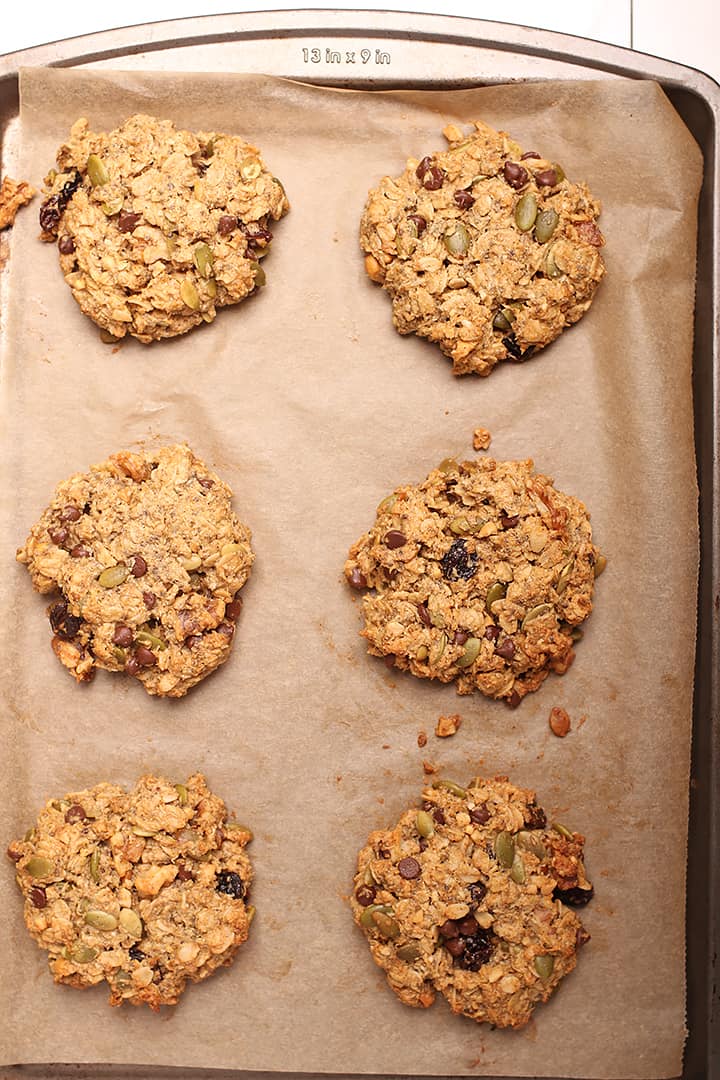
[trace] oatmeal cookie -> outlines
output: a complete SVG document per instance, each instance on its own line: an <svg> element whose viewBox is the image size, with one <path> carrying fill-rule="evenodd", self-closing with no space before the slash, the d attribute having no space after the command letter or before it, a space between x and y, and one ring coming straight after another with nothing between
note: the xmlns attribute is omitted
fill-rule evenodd
<svg viewBox="0 0 720 1080"><path fill-rule="evenodd" d="M385 971L389 985L405 1005L429 1008L438 992L447 998L453 1012L501 1027L522 1027L530 1018L535 1005L548 999L564 975L575 967L577 950L590 937L570 907L585 905L594 894L583 867L584 837L558 824L548 827L544 811L536 805L534 792L513 787L504 776L487 780L475 777L465 789L448 780L439 780L423 792L422 808L408 809L394 828L373 832L360 854L351 903L354 920L365 932L375 962Z"/></svg>
<svg viewBox="0 0 720 1080"><path fill-rule="evenodd" d="M26 564L37 592L61 594L48 608L54 652L79 682L91 679L97 667L135 676L150 694L179 697L228 659L242 602L237 595L249 576L253 559L250 531L231 510L231 490L184 445L178 445L135 453L123 451L59 484L49 505L16 555L19 562Z"/></svg>
<svg viewBox="0 0 720 1080"><path fill-rule="evenodd" d="M357 590L371 590L363 596L364 631L370 654L394 658L394 665L419 677L457 682L458 694L478 691L516 705L526 693L537 689L551 670L562 675L573 661L577 628L591 613L594 579L606 563L593 544L588 512L580 501L555 489L550 478L534 472L532 461L498 462L491 459L459 463L448 458L419 485L402 485L379 504L374 527L353 545L344 569L348 583Z"/></svg>
<svg viewBox="0 0 720 1080"><path fill-rule="evenodd" d="M185 333L196 325L214 320L218 309L238 302L266 283L260 259L268 252L272 236L268 225L290 209L282 183L267 170L257 149L239 137L216 133L179 131L170 121L136 114L110 133L90 131L87 119L78 119L57 155L57 169L50 172L39 218L44 240L57 241L62 272L83 312L115 339L130 334L145 343Z"/></svg>
<svg viewBox="0 0 720 1080"><path fill-rule="evenodd" d="M392 299L394 324L401 334L415 333L437 343L453 363L453 373L488 375L501 360L522 361L552 341L586 312L605 270L599 249L605 241L596 224L601 209L584 183L571 183L560 166L532 151L524 152L509 136L475 120L475 132L467 137L453 124L443 130L450 147L420 160L410 158L402 177L386 177L370 192L359 229L367 274L386 289Z"/></svg>
<svg viewBox="0 0 720 1080"><path fill-rule="evenodd" d="M25 899L24 922L40 947L48 951L48 962L55 981L82 988L106 981L110 988L110 1004L146 1004L157 1011L161 1005L176 1005L188 981L199 982L230 962L246 939L255 910L247 901L253 870L244 849L253 837L248 827L228 822L224 802L208 790L204 776L196 773L181 785L150 775L143 776L130 793L108 782L48 802L24 840L11 842L7 853L16 865L16 879Z"/></svg>

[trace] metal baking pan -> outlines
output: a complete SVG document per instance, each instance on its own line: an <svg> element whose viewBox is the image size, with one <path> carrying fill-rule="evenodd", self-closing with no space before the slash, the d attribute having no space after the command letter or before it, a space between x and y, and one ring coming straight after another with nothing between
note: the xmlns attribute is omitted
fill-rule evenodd
<svg viewBox="0 0 720 1080"><path fill-rule="evenodd" d="M704 181L700 197L694 359L695 438L700 496L701 561L698 594L698 617L691 780L687 912L687 1011L689 1031L682 1080L720 1077L720 994L715 975L720 938L720 866L716 857L720 832L720 438L720 164L718 157L720 86L698 71L630 50L555 33L473 19L392 12L297 10L210 16L155 23L89 35L0 56L0 170L15 175L19 132L19 68L31 66L137 68L142 69L240 71L284 76L320 84L367 89L415 88L452 89L520 80L624 78L653 79L661 85L704 153ZM259 1080L272 1074L164 1068L60 1064L12 1067L3 1075L38 1080L49 1077L79 1080L235 1080L252 1075ZM0 335L6 277L0 251Z"/></svg>

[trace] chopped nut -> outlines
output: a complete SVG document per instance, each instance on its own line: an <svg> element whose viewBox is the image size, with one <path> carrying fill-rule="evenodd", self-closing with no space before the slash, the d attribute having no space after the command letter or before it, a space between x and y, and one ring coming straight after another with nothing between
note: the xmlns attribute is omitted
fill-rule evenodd
<svg viewBox="0 0 720 1080"><path fill-rule="evenodd" d="M435 729L435 735L440 738L446 738L455 734L462 723L462 719L459 714L451 714L453 715L439 717Z"/></svg>
<svg viewBox="0 0 720 1080"><path fill-rule="evenodd" d="M17 182L5 175L0 186L0 230L11 226L19 209L30 202L37 193L35 189L24 181Z"/></svg>
<svg viewBox="0 0 720 1080"><path fill-rule="evenodd" d="M568 714L562 707L552 707L549 717L549 725L553 733L558 737L562 738L566 736L571 729L571 722Z"/></svg>
<svg viewBox="0 0 720 1080"><path fill-rule="evenodd" d="M422 729L418 734L417 741L418 747L422 748L427 745L428 738L426 732Z"/></svg>
<svg viewBox="0 0 720 1080"><path fill-rule="evenodd" d="M479 427L473 431L473 447L475 451L487 450L489 448L491 441L491 433L487 428Z"/></svg>
<svg viewBox="0 0 720 1080"><path fill-rule="evenodd" d="M431 761L423 760L423 770L425 774L430 775L437 773L439 770L438 766L434 765Z"/></svg>

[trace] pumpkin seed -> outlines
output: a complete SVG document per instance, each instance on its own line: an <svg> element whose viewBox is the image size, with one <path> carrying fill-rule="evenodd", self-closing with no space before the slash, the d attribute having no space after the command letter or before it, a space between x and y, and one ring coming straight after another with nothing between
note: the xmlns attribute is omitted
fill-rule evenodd
<svg viewBox="0 0 720 1080"><path fill-rule="evenodd" d="M183 568L189 573L197 569L202 565L202 561L199 555L194 554L183 560L182 564Z"/></svg>
<svg viewBox="0 0 720 1080"><path fill-rule="evenodd" d="M143 927L142 920L132 908L122 908L119 914L119 922L120 926L124 931L137 940L141 939L143 932Z"/></svg>
<svg viewBox="0 0 720 1080"><path fill-rule="evenodd" d="M52 861L46 858L38 856L32 856L25 865L25 870L31 878L38 879L46 878L53 874L54 866Z"/></svg>
<svg viewBox="0 0 720 1080"><path fill-rule="evenodd" d="M519 229L524 232L530 231L535 223L538 209L537 200L533 194L527 193L519 198L515 208L514 215L515 222Z"/></svg>
<svg viewBox="0 0 720 1080"><path fill-rule="evenodd" d="M462 515L452 519L449 525L450 531L457 535L462 535L471 532L471 526L466 516Z"/></svg>
<svg viewBox="0 0 720 1080"><path fill-rule="evenodd" d="M360 918L361 925L366 928L373 928L375 924L372 916L377 912L388 915L394 914L392 906L381 904L371 904L364 908Z"/></svg>
<svg viewBox="0 0 720 1080"><path fill-rule="evenodd" d="M114 981L122 987L126 986L128 984L132 981L132 977L130 973L121 969L116 972L114 977Z"/></svg>
<svg viewBox="0 0 720 1080"><path fill-rule="evenodd" d="M574 836L572 832L559 822L552 822L552 828L562 836L567 839L574 840Z"/></svg>
<svg viewBox="0 0 720 1080"><path fill-rule="evenodd" d="M256 158L248 157L243 160L240 169L241 176L246 182L257 178L263 169L260 163Z"/></svg>
<svg viewBox="0 0 720 1080"><path fill-rule="evenodd" d="M205 243L197 243L193 250L193 261L198 271L203 278L208 279L211 277L213 268L213 254L211 248Z"/></svg>
<svg viewBox="0 0 720 1080"><path fill-rule="evenodd" d="M554 957L550 955L539 955L534 958L534 966L537 973L541 978L546 979L550 978L553 972L554 966Z"/></svg>
<svg viewBox="0 0 720 1080"><path fill-rule="evenodd" d="M431 665L438 664L443 655L448 641L447 634L443 630L438 640L433 647L429 657Z"/></svg>
<svg viewBox="0 0 720 1080"><path fill-rule="evenodd" d="M553 247L552 247L547 250L544 262L544 272L546 276L552 279L555 279L562 276L563 271L558 266L555 260Z"/></svg>
<svg viewBox="0 0 720 1080"><path fill-rule="evenodd" d="M103 931L111 931L117 928L118 924L118 920L112 914L96 909L89 909L85 915L85 923L95 929Z"/></svg>
<svg viewBox="0 0 720 1080"><path fill-rule="evenodd" d="M557 183L560 184L566 177L564 169L558 163L554 163L553 167L556 173Z"/></svg>
<svg viewBox="0 0 720 1080"><path fill-rule="evenodd" d="M594 566L594 577L596 578L600 576L606 568L607 564L607 560L605 556L601 554L598 554Z"/></svg>
<svg viewBox="0 0 720 1080"><path fill-rule="evenodd" d="M457 257L464 256L469 250L471 239L468 231L462 223L458 222L443 236L443 243L449 254Z"/></svg>
<svg viewBox="0 0 720 1080"><path fill-rule="evenodd" d="M123 206L123 197L119 195L114 198L108 200L102 204L102 211L107 216L113 216L119 213Z"/></svg>
<svg viewBox="0 0 720 1080"><path fill-rule="evenodd" d="M573 627L570 632L571 639L575 642L582 640L584 633L581 629L577 627Z"/></svg>
<svg viewBox="0 0 720 1080"><path fill-rule="evenodd" d="M501 582L497 582L490 586L486 595L485 610L490 614L492 614L492 605L499 600L505 598L507 591L507 585Z"/></svg>
<svg viewBox="0 0 720 1080"><path fill-rule="evenodd" d="M427 660L428 656L428 651L427 647L423 645L418 648L415 654L415 659L419 662L423 662Z"/></svg>
<svg viewBox="0 0 720 1080"><path fill-rule="evenodd" d="M463 799L467 797L467 791L462 787L453 781L446 779L441 779L433 782L432 787L435 789L439 789L446 790L455 796Z"/></svg>
<svg viewBox="0 0 720 1080"><path fill-rule="evenodd" d="M178 783L174 785L179 797L179 802L181 806L187 805L188 799L188 792L186 786Z"/></svg>
<svg viewBox="0 0 720 1080"><path fill-rule="evenodd" d="M100 863L100 852L98 848L95 848L89 857L88 864L89 875L95 883L99 883L100 879L99 865Z"/></svg>
<svg viewBox="0 0 720 1080"><path fill-rule="evenodd" d="M422 952L417 944L407 944L398 948L396 954L398 958L406 962L412 962L420 958Z"/></svg>
<svg viewBox="0 0 720 1080"><path fill-rule="evenodd" d="M425 838L429 838L434 835L434 818L427 812L422 810L418 812L416 819L416 827L419 834Z"/></svg>
<svg viewBox="0 0 720 1080"><path fill-rule="evenodd" d="M400 935L400 928L396 920L382 911L377 910L372 913L373 922L380 935L387 939L394 940Z"/></svg>
<svg viewBox="0 0 720 1080"><path fill-rule="evenodd" d="M222 557L228 557L242 550L242 545L235 542L229 542L222 545L220 553Z"/></svg>
<svg viewBox="0 0 720 1080"><path fill-rule="evenodd" d="M370 863L365 868L363 880L366 885L376 885L380 883Z"/></svg>
<svg viewBox="0 0 720 1080"><path fill-rule="evenodd" d="M255 268L254 277L254 283L255 287L262 287L266 285L266 274L264 268L258 263Z"/></svg>
<svg viewBox="0 0 720 1080"><path fill-rule="evenodd" d="M87 172L93 187L101 186L109 182L110 177L105 166L99 157L94 154L90 154L87 160L86 167Z"/></svg>
<svg viewBox="0 0 720 1080"><path fill-rule="evenodd" d="M207 282L206 286L206 290L209 297L213 299L217 296L217 284L214 278L210 278Z"/></svg>
<svg viewBox="0 0 720 1080"><path fill-rule="evenodd" d="M246 913L248 920L248 924L251 924L256 914L256 907L253 905L248 905L246 909Z"/></svg>
<svg viewBox="0 0 720 1080"><path fill-rule="evenodd" d="M521 623L521 629L525 629L528 623L546 614L555 611L552 605L548 603L542 603L530 609L526 614Z"/></svg>
<svg viewBox="0 0 720 1080"><path fill-rule="evenodd" d="M493 320L493 328L507 333L512 330L512 325L515 317L514 313L511 309L506 307L497 312Z"/></svg>
<svg viewBox="0 0 720 1080"><path fill-rule="evenodd" d="M127 658L127 654L125 650L117 646L113 646L111 651L113 656L119 663L124 665Z"/></svg>
<svg viewBox="0 0 720 1080"><path fill-rule="evenodd" d="M165 641L151 632L144 630L139 630L135 636L135 640L141 644L159 650L164 650L167 646Z"/></svg>
<svg viewBox="0 0 720 1080"><path fill-rule="evenodd" d="M200 307L200 300L199 295L195 286L190 279L185 278L180 287L180 296L184 304L196 312Z"/></svg>
<svg viewBox="0 0 720 1080"><path fill-rule="evenodd" d="M514 855L510 871L510 877L518 884L523 884L526 879L525 866L521 855L516 851Z"/></svg>
<svg viewBox="0 0 720 1080"><path fill-rule="evenodd" d="M437 466L437 470L445 474L451 473L459 470L459 463L453 458L446 458Z"/></svg>
<svg viewBox="0 0 720 1080"><path fill-rule="evenodd" d="M247 842L251 842L254 838L254 834L250 828L244 824L235 822L227 822L224 827L228 831L240 831L247 834L249 838Z"/></svg>
<svg viewBox="0 0 720 1080"><path fill-rule="evenodd" d="M107 568L101 572L97 579L99 585L104 588L108 589L116 587L120 585L125 581L129 574L128 566L121 564L117 564Z"/></svg>
<svg viewBox="0 0 720 1080"><path fill-rule="evenodd" d="M555 590L558 595L561 595L566 589L572 575L575 563L574 558L562 567L555 586Z"/></svg>
<svg viewBox="0 0 720 1080"><path fill-rule="evenodd" d="M515 837L515 841L516 847L535 855L538 859L543 860L547 857L547 852L540 838L532 833L522 829Z"/></svg>
<svg viewBox="0 0 720 1080"><path fill-rule="evenodd" d="M499 863L509 870L512 866L515 854L515 846L513 838L509 832L505 831L501 831L496 837L494 847L495 854Z"/></svg>
<svg viewBox="0 0 720 1080"><path fill-rule="evenodd" d="M77 964L83 964L92 962L99 955L99 950L95 948L87 946L83 944L77 944L68 954L68 958L73 962Z"/></svg>
<svg viewBox="0 0 720 1080"><path fill-rule="evenodd" d="M535 224L535 236L538 241L542 243L549 241L553 234L558 223L559 219L557 212L551 208L542 211L538 214Z"/></svg>
<svg viewBox="0 0 720 1080"><path fill-rule="evenodd" d="M439 612L429 612L431 625L439 629L444 629L447 624L445 617Z"/></svg>
<svg viewBox="0 0 720 1080"><path fill-rule="evenodd" d="M458 668L465 668L470 666L474 663L478 656L481 648L481 641L474 637L469 637L464 646L464 651L462 655L456 662Z"/></svg>

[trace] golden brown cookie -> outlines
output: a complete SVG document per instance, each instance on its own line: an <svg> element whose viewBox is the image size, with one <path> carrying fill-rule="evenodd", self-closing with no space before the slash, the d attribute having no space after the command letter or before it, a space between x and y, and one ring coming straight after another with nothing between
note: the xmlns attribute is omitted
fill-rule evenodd
<svg viewBox="0 0 720 1080"><path fill-rule="evenodd" d="M253 870L244 849L253 837L248 827L229 822L223 801L208 790L204 776L196 774L180 785L152 775L143 776L129 793L108 782L49 801L24 839L12 842L8 850L25 903L25 924L40 947L46 950L54 981L81 988L108 982L111 1004L147 1004L153 1009L177 1003L188 981L199 982L230 962L246 939L255 910L247 901Z"/></svg>
<svg viewBox="0 0 720 1080"><path fill-rule="evenodd" d="M403 1003L415 1007L430 1007L438 992L447 998L452 1011L500 1027L521 1027L527 1023L536 1004L547 1000L565 975L575 968L577 949L590 938L570 906L584 906L594 894L583 867L584 837L558 824L548 827L545 812L536 804L534 792L515 787L503 777L485 780L476 776L465 789L451 781L439 780L423 792L422 805L404 812L395 828L374 831L359 856L351 903L354 920L365 933L375 962L385 971L390 986Z"/></svg>
<svg viewBox="0 0 720 1080"><path fill-rule="evenodd" d="M488 375L500 360L522 361L552 341L586 312L605 270L599 249L605 243L596 223L601 210L584 183L571 183L560 166L533 151L525 152L506 134L475 120L475 131L467 137L453 124L444 129L449 148L418 160L411 157L401 177L386 177L370 192L359 230L368 275L383 286L392 299L394 324L401 334L415 333L436 343L453 362L453 373Z"/></svg>
<svg viewBox="0 0 720 1080"><path fill-rule="evenodd" d="M365 593L362 605L369 653L393 658L394 666L422 678L457 682L458 693L480 692L516 705L526 693L538 688L551 670L563 674L574 659L573 646L578 628L591 612L594 580L606 562L593 545L588 512L579 500L556 490L548 477L535 473L531 461L501 462L487 459L459 463L447 459L419 485L403 484L379 504L374 526L352 546L344 571L349 585Z"/></svg>
<svg viewBox="0 0 720 1080"><path fill-rule="evenodd" d="M96 668L126 672L139 680L150 694L180 697L224 662L230 653L242 602L237 594L249 576L253 559L250 530L232 513L230 488L183 444L139 452L119 452L100 464L59 484L51 501L16 557L28 567L35 589L42 593L61 593L47 611L53 632L52 649L79 682L92 679Z"/></svg>
<svg viewBox="0 0 720 1080"><path fill-rule="evenodd" d="M83 312L115 339L130 334L146 343L186 332L198 324L213 321L219 308L239 302L265 283L265 272L259 260L268 252L272 236L268 224L284 215L290 207L281 182L266 169L258 150L240 137L208 132L194 133L178 129L169 121L136 114L112 132L91 132L86 118L78 120L57 155L57 170L51 171L39 217L44 239L57 240L62 272Z"/></svg>

